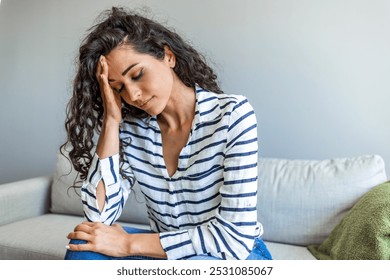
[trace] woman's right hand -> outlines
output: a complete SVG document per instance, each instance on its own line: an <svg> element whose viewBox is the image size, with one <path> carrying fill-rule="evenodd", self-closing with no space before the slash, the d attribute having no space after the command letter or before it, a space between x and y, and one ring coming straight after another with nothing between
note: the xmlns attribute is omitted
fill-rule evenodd
<svg viewBox="0 0 390 280"><path fill-rule="evenodd" d="M113 121L118 124L119 124L122 119L121 109L122 107L122 103L121 98L119 94L115 94L112 89L108 82L108 65L105 57L101 56L98 63L96 76L99 83L103 104L104 110L104 121L109 123Z"/></svg>

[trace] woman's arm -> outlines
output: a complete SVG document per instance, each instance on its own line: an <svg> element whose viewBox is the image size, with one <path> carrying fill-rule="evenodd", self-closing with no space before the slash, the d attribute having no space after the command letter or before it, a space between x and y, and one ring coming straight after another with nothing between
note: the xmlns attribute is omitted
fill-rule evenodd
<svg viewBox="0 0 390 280"><path fill-rule="evenodd" d="M104 111L103 123L96 150L97 155L101 158L107 158L119 153L119 124L121 120L121 103L120 96L114 94L108 82L108 71L107 64L104 57L102 56L97 67L97 77L102 96ZM104 182L101 180L98 184L96 192L96 198L99 206L99 210L102 211L105 203L105 189Z"/></svg>
<svg viewBox="0 0 390 280"><path fill-rule="evenodd" d="M102 159L111 157L114 155L119 153L119 123L111 119L107 119L109 120L104 120L99 138L98 143L96 150L98 157ZM100 180L96 188L96 198L98 207L100 212L102 212L105 204L106 198L106 193L105 186L103 180Z"/></svg>
<svg viewBox="0 0 390 280"><path fill-rule="evenodd" d="M97 145L95 154L91 164L88 176L82 187L82 198L84 211L86 218L90 221L98 221L110 224L114 222L119 215L130 190L129 183L119 176L119 125L121 121L121 101L120 96L114 93L108 83L108 67L104 57L102 56L98 65L96 75L101 93L104 109L103 122Z"/></svg>

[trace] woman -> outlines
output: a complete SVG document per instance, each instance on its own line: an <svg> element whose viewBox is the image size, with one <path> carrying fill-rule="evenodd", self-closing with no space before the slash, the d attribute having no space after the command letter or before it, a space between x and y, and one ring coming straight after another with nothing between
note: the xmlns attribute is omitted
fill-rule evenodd
<svg viewBox="0 0 390 280"><path fill-rule="evenodd" d="M257 185L257 124L253 109L244 96L223 94L216 81L217 77L201 55L173 32L153 21L120 8L114 8L105 14L104 19L92 28L80 47L78 70L74 83L73 95L69 103L66 125L68 140L62 147L70 146L69 157L83 182L82 189L82 201L87 221L77 226L67 237L71 239L65 259L142 259L146 258L169 259L271 259L270 255L261 239L262 227L256 217ZM138 184L145 196L151 231L122 227L114 223L119 217L134 184ZM96 146L94 135L98 136Z"/></svg>

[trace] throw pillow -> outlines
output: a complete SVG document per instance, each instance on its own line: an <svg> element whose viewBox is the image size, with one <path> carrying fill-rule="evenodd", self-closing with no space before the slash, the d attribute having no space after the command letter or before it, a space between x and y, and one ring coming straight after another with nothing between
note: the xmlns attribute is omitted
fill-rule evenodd
<svg viewBox="0 0 390 280"><path fill-rule="evenodd" d="M312 245L308 246L309 251L318 259L349 260L390 260L390 181L373 188L362 197L343 219L335 228L321 245Z"/></svg>

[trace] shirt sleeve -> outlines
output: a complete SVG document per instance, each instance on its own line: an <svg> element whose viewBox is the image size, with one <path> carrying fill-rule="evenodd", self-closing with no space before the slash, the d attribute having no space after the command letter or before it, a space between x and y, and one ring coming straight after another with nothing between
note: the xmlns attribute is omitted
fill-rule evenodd
<svg viewBox="0 0 390 280"><path fill-rule="evenodd" d="M84 215L88 221L101 222L110 225L114 223L120 216L126 201L130 193L131 187L134 181L127 162L124 163L123 170L127 170L126 178L122 178L119 171L119 154L116 154L107 158L100 159L96 153L95 153L90 167L87 179L83 182L81 194L81 198L83 205ZM96 190L98 183L102 180L105 187L106 196L105 199L105 205L102 211L100 213L96 195Z"/></svg>
<svg viewBox="0 0 390 280"><path fill-rule="evenodd" d="M224 183L220 189L221 201L220 205L216 211L215 217L208 222L192 229L175 232L160 233L161 243L169 259L177 259L184 258L194 255L206 254L225 259L245 259L250 253L254 243L254 239L262 234L262 226L257 220L258 157L257 121L254 110L246 98L242 98L234 107L231 114L227 137L224 165Z"/></svg>

